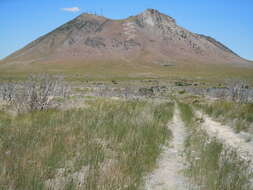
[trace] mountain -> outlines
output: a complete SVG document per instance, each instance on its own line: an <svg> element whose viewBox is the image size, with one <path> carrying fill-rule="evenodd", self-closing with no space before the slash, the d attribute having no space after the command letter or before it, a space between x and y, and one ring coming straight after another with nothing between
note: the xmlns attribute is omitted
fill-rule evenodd
<svg viewBox="0 0 253 190"><path fill-rule="evenodd" d="M148 9L138 15L129 17L130 18L119 20L113 20L100 16L89 14L82 14L51 32L39 38L6 58L1 62L7 65L14 65L39 64L48 63L53 64L70 63L73 65L78 62L78 64L89 62L100 63L122 62L132 64L139 62L151 64L170 65L181 63L217 64L238 65L247 65L249 62L239 56L223 44L208 36L193 33L179 26L173 18L153 9Z"/></svg>

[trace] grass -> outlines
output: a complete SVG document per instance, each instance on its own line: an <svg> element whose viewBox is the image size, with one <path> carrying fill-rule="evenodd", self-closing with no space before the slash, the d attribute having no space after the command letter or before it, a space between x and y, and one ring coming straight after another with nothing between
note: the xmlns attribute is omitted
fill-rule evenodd
<svg viewBox="0 0 253 190"><path fill-rule="evenodd" d="M14 118L9 116L2 112L0 114L0 189L45 189L49 186L56 187L59 180L61 189L89 189L93 190L98 189L141 189L143 176L155 166L156 159L161 151L161 147L171 136L170 132L166 126L167 122L172 118L173 110L173 103L155 103L143 101L116 101L100 99L86 101L86 108L69 110L68 111L50 110L39 112L34 112L21 115Z"/></svg>
<svg viewBox="0 0 253 190"><path fill-rule="evenodd" d="M219 120L225 123L229 123L231 120L235 122L232 124L236 132L240 132L242 131L249 132L253 133L253 129L250 128L250 124L253 123L253 104L251 103L245 104L241 104L233 102L221 100L218 100L214 102L209 104L201 104L197 106L200 108L206 113L210 116Z"/></svg>
<svg viewBox="0 0 253 190"><path fill-rule="evenodd" d="M122 81L134 80L153 79L169 80L174 79L176 80L183 79L205 82L223 82L228 79L235 78L247 80L252 84L253 67L246 68L240 67L234 67L230 65L218 64L204 64L192 62L189 61L173 63L176 66L170 67L165 67L159 64L155 64L151 61L143 61L143 59L136 59L129 62L121 60L79 60L56 62L41 63L39 62L28 64L5 65L0 63L0 80L6 81L11 79L16 80L25 78L25 76L31 73L37 74L40 73L47 73L55 75L64 75L68 79L72 81L84 81L88 80L109 81L113 80Z"/></svg>
<svg viewBox="0 0 253 190"><path fill-rule="evenodd" d="M236 151L224 145L215 138L209 137L199 126L198 121L202 121L195 118L192 110L190 105L181 103L179 105L183 119L186 124L188 132L188 136L185 142L185 155L187 160L188 166L184 173L190 178L193 184L197 184L201 189L210 190L239 190L247 190L252 188L250 185L250 180L252 179L253 175L249 168L250 162L242 159L237 153Z"/></svg>
<svg viewBox="0 0 253 190"><path fill-rule="evenodd" d="M193 124L193 122L194 114L192 109L188 104L178 103L179 104L181 116L183 120L187 126L192 126Z"/></svg>

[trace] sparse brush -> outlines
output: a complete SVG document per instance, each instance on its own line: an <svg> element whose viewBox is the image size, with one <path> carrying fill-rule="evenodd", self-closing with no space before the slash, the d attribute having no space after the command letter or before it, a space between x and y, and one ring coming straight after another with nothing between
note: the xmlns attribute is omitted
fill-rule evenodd
<svg viewBox="0 0 253 190"><path fill-rule="evenodd" d="M68 86L64 83L62 78L58 77L55 77L47 75L30 75L26 81L19 83L13 83L11 82L0 85L0 96L3 100L8 102L8 103L13 105L19 114L26 111L39 110L47 109L51 104L53 98L57 97L67 97L69 90Z"/></svg>
<svg viewBox="0 0 253 190"><path fill-rule="evenodd" d="M10 102L14 99L16 91L16 84L12 82L6 82L8 83L4 83L0 85L0 98L4 101Z"/></svg>
<svg viewBox="0 0 253 190"><path fill-rule="evenodd" d="M229 90L231 94L231 97L232 101L240 103L248 103L249 99L250 92L249 90L249 86L248 82L240 80L233 80L229 82Z"/></svg>

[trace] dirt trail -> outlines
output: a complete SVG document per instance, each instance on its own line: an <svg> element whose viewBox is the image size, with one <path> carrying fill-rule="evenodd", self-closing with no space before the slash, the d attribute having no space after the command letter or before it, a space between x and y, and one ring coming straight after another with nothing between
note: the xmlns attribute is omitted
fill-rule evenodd
<svg viewBox="0 0 253 190"><path fill-rule="evenodd" d="M145 189L148 190L184 190L189 189L189 186L187 180L181 171L185 168L183 155L182 153L184 149L184 140L186 135L185 133L184 124L180 116L179 110L177 105L176 105L174 114L172 122L168 124L168 126L172 132L173 136L172 142L171 142L169 147L164 147L164 150L160 157L158 162L158 166L146 179Z"/></svg>
<svg viewBox="0 0 253 190"><path fill-rule="evenodd" d="M253 148L252 144L249 143L243 138L234 132L231 127L220 124L220 123L213 120L208 116L199 111L196 111L196 115L204 120L203 124L201 126L207 133L210 137L215 137L226 146L232 148L237 151L240 156L244 159L253 161ZM253 168L253 163L251 166L252 170Z"/></svg>

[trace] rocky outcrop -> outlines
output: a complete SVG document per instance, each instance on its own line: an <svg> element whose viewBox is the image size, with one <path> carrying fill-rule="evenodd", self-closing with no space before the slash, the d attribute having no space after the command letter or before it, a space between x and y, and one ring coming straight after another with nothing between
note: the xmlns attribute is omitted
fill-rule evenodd
<svg viewBox="0 0 253 190"><path fill-rule="evenodd" d="M84 43L86 43L84 44L93 48L105 48L106 46L105 41L104 39L100 37L96 37L90 38L88 37L85 41Z"/></svg>
<svg viewBox="0 0 253 190"><path fill-rule="evenodd" d="M174 25L176 24L176 21L171 17L163 14L156 10L153 9L149 9L145 11L144 12L137 16L137 22L140 27L147 27L145 26L152 27L160 27Z"/></svg>

